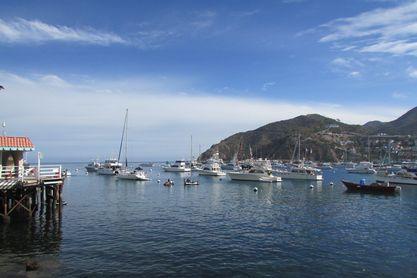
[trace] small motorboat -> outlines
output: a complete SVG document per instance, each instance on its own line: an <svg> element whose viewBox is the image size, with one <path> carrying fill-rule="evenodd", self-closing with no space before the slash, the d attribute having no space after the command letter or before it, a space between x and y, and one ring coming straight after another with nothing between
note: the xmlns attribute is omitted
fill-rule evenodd
<svg viewBox="0 0 417 278"><path fill-rule="evenodd" d="M193 185L199 185L199 182L196 180L192 180L189 178L185 179L184 180L184 186Z"/></svg>
<svg viewBox="0 0 417 278"><path fill-rule="evenodd" d="M165 181L163 185L167 187L170 187L174 185L174 182L172 180L168 179L166 182Z"/></svg>
<svg viewBox="0 0 417 278"><path fill-rule="evenodd" d="M346 186L347 190L347 191L352 192L373 193L380 194L394 194L401 190L401 187L392 185L389 184L391 183L384 183L378 182L372 183L367 185L364 179L362 179L359 184L347 181L342 180L342 183Z"/></svg>

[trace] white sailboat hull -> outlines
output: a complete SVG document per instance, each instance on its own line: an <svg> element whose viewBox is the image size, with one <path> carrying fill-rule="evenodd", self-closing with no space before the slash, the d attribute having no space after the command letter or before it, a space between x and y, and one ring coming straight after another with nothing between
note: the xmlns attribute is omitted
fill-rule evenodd
<svg viewBox="0 0 417 278"><path fill-rule="evenodd" d="M199 170L199 175L204 176L225 176L226 174L226 173L219 171L215 171L203 170Z"/></svg>
<svg viewBox="0 0 417 278"><path fill-rule="evenodd" d="M109 168L100 168L97 170L97 174L100 175L116 175L116 173L113 169Z"/></svg>
<svg viewBox="0 0 417 278"><path fill-rule="evenodd" d="M229 172L228 175L229 176L231 180L249 181L264 182L279 182L282 180L281 177L271 175L252 173L230 172Z"/></svg>
<svg viewBox="0 0 417 278"><path fill-rule="evenodd" d="M175 167L171 167L167 166L169 167L164 167L164 171L167 172L189 172L192 170L189 168L183 168Z"/></svg>
<svg viewBox="0 0 417 278"><path fill-rule="evenodd" d="M307 180L316 181L323 180L323 179L322 175L316 174L301 173L289 172L280 172L279 174L282 178L282 179L301 180Z"/></svg>
<svg viewBox="0 0 417 278"><path fill-rule="evenodd" d="M147 177L143 174L126 173L122 173L117 176L118 179L127 180L145 181L149 181L149 178Z"/></svg>

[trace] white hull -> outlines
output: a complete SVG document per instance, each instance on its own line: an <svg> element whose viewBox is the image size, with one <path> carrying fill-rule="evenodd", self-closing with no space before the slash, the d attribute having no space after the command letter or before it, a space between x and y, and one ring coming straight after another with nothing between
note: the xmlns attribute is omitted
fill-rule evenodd
<svg viewBox="0 0 417 278"><path fill-rule="evenodd" d="M117 175L117 177L118 179L127 180L146 181L149 181L149 178L142 174L124 173Z"/></svg>
<svg viewBox="0 0 417 278"><path fill-rule="evenodd" d="M203 170L199 170L199 175L204 176L225 176L226 174L226 173L219 171L215 171Z"/></svg>
<svg viewBox="0 0 417 278"><path fill-rule="evenodd" d="M322 175L302 173L288 172L280 172L279 174L282 178L283 179L301 180L305 180L318 181L323 180L323 179Z"/></svg>
<svg viewBox="0 0 417 278"><path fill-rule="evenodd" d="M408 178L393 176L377 176L376 179L378 181L388 182L393 184L406 185L417 185L417 179L412 178Z"/></svg>
<svg viewBox="0 0 417 278"><path fill-rule="evenodd" d="M98 169L96 167L92 166L86 166L85 168L87 172L91 173L92 172L97 172Z"/></svg>
<svg viewBox="0 0 417 278"><path fill-rule="evenodd" d="M169 167L164 167L164 171L167 172L189 172L192 170L189 168L185 168Z"/></svg>
<svg viewBox="0 0 417 278"><path fill-rule="evenodd" d="M233 180L249 181L266 182L279 182L281 181L281 177L274 176L270 175L263 174L249 173L233 172L229 172L228 174L232 181Z"/></svg>
<svg viewBox="0 0 417 278"><path fill-rule="evenodd" d="M354 169L347 169L348 174L349 173L356 174L367 174L371 175L376 173L376 170L370 170Z"/></svg>
<svg viewBox="0 0 417 278"><path fill-rule="evenodd" d="M116 173L113 169L107 168L100 168L97 170L97 174L102 175L116 175Z"/></svg>

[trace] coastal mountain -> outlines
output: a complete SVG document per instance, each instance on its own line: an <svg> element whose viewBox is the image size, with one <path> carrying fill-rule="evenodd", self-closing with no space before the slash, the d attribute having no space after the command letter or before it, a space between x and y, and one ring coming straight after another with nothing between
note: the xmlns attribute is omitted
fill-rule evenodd
<svg viewBox="0 0 417 278"><path fill-rule="evenodd" d="M417 107L415 107L397 119L390 122L385 123L376 121L372 122L369 122L363 126L370 128L370 133L384 133L394 135L394 134L405 135L417 135Z"/></svg>
<svg viewBox="0 0 417 278"><path fill-rule="evenodd" d="M393 121L384 123L377 121L368 122L364 125L351 125L316 114L298 116L292 119L274 122L250 131L237 133L212 146L200 156L201 160L207 159L217 152L223 160L229 161L236 154L242 159L253 157L290 160L299 154L297 147L299 135L301 140L300 156L308 160L323 161L358 160L365 159L369 156L381 156L384 148L384 138L373 136L377 134L399 135L417 135L417 107ZM404 139L399 138L402 147L411 147L410 137L404 137ZM369 151L372 144L373 150Z"/></svg>

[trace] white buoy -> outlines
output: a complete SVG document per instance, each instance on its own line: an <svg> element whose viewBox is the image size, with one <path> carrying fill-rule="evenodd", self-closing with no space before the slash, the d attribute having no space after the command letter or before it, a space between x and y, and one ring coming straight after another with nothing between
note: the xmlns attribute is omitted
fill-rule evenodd
<svg viewBox="0 0 417 278"><path fill-rule="evenodd" d="M257 192L258 190L257 186L256 188L255 186L253 189L254 192Z"/></svg>
<svg viewBox="0 0 417 278"><path fill-rule="evenodd" d="M160 183L160 179L159 180L158 178L157 183Z"/></svg>
<svg viewBox="0 0 417 278"><path fill-rule="evenodd" d="M310 184L310 188L313 189L314 187L314 185L312 184Z"/></svg>
<svg viewBox="0 0 417 278"><path fill-rule="evenodd" d="M335 184L332 182L330 182L330 185L333 186Z"/></svg>

